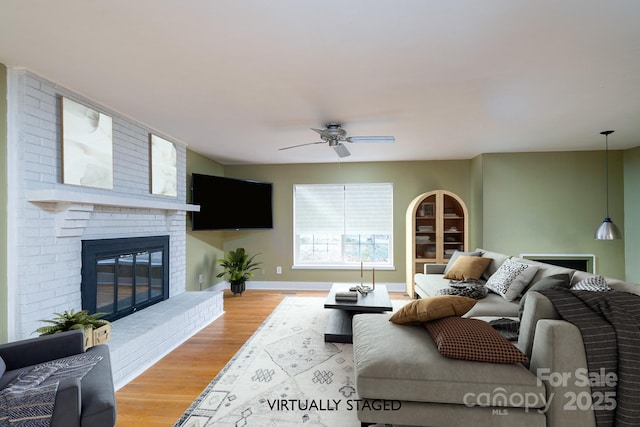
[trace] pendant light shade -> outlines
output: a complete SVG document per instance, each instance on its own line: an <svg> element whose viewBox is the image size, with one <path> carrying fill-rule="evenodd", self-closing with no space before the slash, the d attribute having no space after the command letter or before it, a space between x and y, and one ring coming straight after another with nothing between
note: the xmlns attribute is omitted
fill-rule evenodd
<svg viewBox="0 0 640 427"><path fill-rule="evenodd" d="M597 229L594 236L596 240L608 240L621 239L622 235L619 229L613 222L609 216L609 185L608 180L609 176L608 169L609 164L608 157L608 136L615 131L612 130L608 130L600 133L605 136L606 149L605 153L606 169L606 216L601 224Z"/></svg>

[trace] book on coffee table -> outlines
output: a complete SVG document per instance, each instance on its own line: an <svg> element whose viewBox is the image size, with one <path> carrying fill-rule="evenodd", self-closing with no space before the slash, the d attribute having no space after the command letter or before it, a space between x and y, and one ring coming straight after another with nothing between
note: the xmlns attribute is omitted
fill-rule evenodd
<svg viewBox="0 0 640 427"><path fill-rule="evenodd" d="M338 301L357 301L358 297L358 295L357 291L340 291L335 293L335 300Z"/></svg>

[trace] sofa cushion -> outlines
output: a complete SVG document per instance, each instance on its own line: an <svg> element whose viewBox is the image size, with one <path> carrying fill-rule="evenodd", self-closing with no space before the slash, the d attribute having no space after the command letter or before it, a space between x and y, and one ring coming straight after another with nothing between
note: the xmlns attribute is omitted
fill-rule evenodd
<svg viewBox="0 0 640 427"><path fill-rule="evenodd" d="M389 320L393 323L407 325L414 325L423 323L431 320L449 316L460 316L464 314L475 305L477 300L461 296L449 295L442 295L415 300L405 305L393 314Z"/></svg>
<svg viewBox="0 0 640 427"><path fill-rule="evenodd" d="M425 323L425 327L433 339L439 352L443 355L450 358L482 362L499 363L522 363L528 360L525 355L487 323L481 320L468 318L450 317L435 320Z"/></svg>
<svg viewBox="0 0 640 427"><path fill-rule="evenodd" d="M638 295L640 295L640 285L638 284L627 282L617 279L613 279L607 278L607 284L613 289L620 292L626 292Z"/></svg>
<svg viewBox="0 0 640 427"><path fill-rule="evenodd" d="M486 285L488 289L502 296L508 301L512 301L519 297L521 292L529 283L533 278L537 271L538 267L511 259L507 259L487 281Z"/></svg>
<svg viewBox="0 0 640 427"><path fill-rule="evenodd" d="M458 257L462 255L467 256L481 256L482 252L480 251L465 252L456 250L454 252L446 265L444 272L446 274L457 259Z"/></svg>
<svg viewBox="0 0 640 427"><path fill-rule="evenodd" d="M483 274L483 279L487 280L489 277L495 273L505 260L511 258L511 256L495 252L487 251L480 248L476 248L476 251L482 251L482 257L493 259Z"/></svg>
<svg viewBox="0 0 640 427"><path fill-rule="evenodd" d="M533 260L513 257L514 260L536 266L538 268L537 272L531 281L529 286L531 286L544 278L552 275L561 274L567 274L571 279L576 271L576 270L565 267L549 264ZM529 288L525 288L522 292L526 292Z"/></svg>
<svg viewBox="0 0 640 427"><path fill-rule="evenodd" d="M492 260L489 258L485 258L477 256L472 256L460 255L449 269L447 273L446 272L443 278L453 280L460 280L479 279Z"/></svg>
<svg viewBox="0 0 640 427"><path fill-rule="evenodd" d="M483 298L463 317L491 316L512 317L518 317L518 305L517 301L511 302L494 293L489 293ZM439 290L450 288L451 284L449 280L444 278L442 274L425 274L417 273L415 276L415 292L422 297L434 296L439 295Z"/></svg>
<svg viewBox="0 0 640 427"><path fill-rule="evenodd" d="M586 278L571 286L571 289L574 290L586 291L597 292L609 291L614 290L610 287L609 287L604 277L600 275L593 275Z"/></svg>
<svg viewBox="0 0 640 427"><path fill-rule="evenodd" d="M463 405L468 402L468 394L492 393L498 387L503 388L506 395L531 393L545 396L544 384L538 382L535 375L520 364L504 364L482 363L444 357L439 352L423 325L411 326L398 325L388 321L390 313L381 314L358 314L353 317L353 349L356 387L360 398L397 400L417 402L449 403ZM544 402L517 402L512 403L532 408L540 406Z"/></svg>
<svg viewBox="0 0 640 427"><path fill-rule="evenodd" d="M500 295L490 292L486 297L482 299L469 311L462 317L483 317L487 316L496 317L518 317L518 300L512 302L506 300Z"/></svg>

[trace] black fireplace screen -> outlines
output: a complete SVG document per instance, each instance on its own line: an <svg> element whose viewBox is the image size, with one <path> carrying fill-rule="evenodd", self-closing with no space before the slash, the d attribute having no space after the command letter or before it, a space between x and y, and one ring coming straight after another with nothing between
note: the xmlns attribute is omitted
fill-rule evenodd
<svg viewBox="0 0 640 427"><path fill-rule="evenodd" d="M152 237L88 240L82 242L82 307L92 313L98 312L105 313L104 319L112 321L169 298L169 236L154 236Z"/></svg>

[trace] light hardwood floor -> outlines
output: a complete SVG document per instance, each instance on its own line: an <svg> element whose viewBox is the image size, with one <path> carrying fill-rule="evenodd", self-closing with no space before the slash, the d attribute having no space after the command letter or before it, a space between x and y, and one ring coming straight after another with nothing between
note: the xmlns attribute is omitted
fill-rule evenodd
<svg viewBox="0 0 640 427"><path fill-rule="evenodd" d="M241 296L234 296L227 290L224 295L224 314L116 393L117 413L117 427L148 427L156 426L161 427L172 426L175 422L255 331L285 296L311 296L324 297L328 293L323 291L301 291L291 292L248 290ZM410 298L400 293L391 293L392 299L406 299Z"/></svg>

